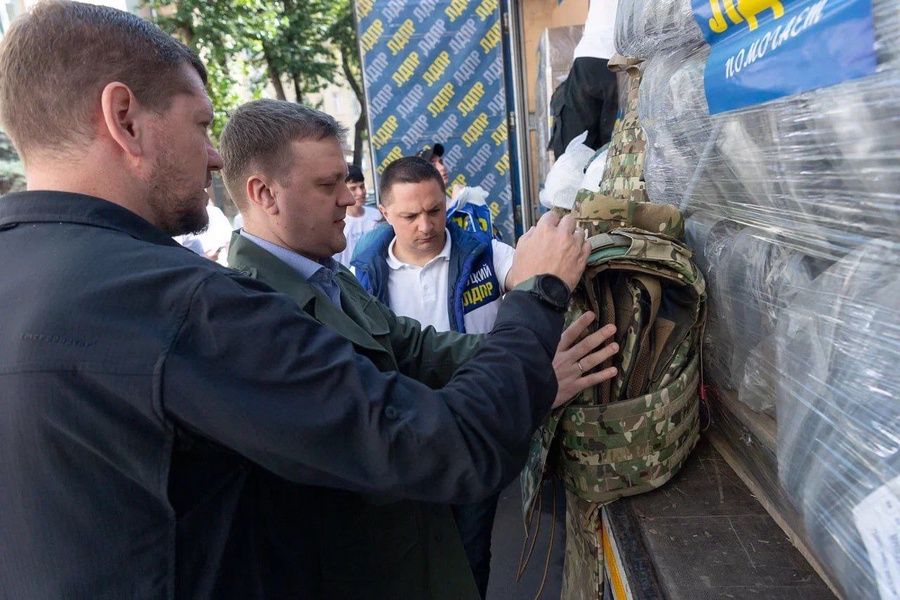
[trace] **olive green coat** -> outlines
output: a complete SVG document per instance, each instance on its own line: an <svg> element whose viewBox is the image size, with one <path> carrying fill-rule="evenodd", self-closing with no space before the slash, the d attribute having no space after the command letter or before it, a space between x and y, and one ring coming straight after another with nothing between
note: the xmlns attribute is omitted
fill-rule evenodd
<svg viewBox="0 0 900 600"><path fill-rule="evenodd" d="M289 590L296 597L397 599L402 598L458 600L479 597L449 507L416 502L376 498L328 489L294 486L272 476L262 481L266 526L260 527L268 543L263 553L279 583L268 590L279 595ZM363 289L352 274L342 267L336 278L343 307L339 308L288 265L253 242L234 234L228 258L231 267L292 297L305 312L351 341L358 353L370 359L382 371L399 371L434 388L443 386L461 364L473 354L482 336L469 336L453 333L437 333L430 327L423 330L417 321L398 316Z"/></svg>

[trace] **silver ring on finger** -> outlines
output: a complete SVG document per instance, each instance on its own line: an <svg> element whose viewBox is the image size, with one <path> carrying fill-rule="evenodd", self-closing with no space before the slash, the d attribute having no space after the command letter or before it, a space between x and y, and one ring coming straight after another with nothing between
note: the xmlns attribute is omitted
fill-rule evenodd
<svg viewBox="0 0 900 600"><path fill-rule="evenodd" d="M577 366L579 370L582 375L586 372L585 371L580 363L580 361L575 361L575 365Z"/></svg>

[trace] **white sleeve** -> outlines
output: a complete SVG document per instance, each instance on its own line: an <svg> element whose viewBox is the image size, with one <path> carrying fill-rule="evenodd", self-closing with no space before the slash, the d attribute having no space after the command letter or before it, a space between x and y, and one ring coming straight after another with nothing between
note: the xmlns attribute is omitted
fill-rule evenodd
<svg viewBox="0 0 900 600"><path fill-rule="evenodd" d="M497 275L501 287L502 293L506 293L505 284L505 280L513 262L514 248L502 242L496 240L492 240L493 260L494 270Z"/></svg>

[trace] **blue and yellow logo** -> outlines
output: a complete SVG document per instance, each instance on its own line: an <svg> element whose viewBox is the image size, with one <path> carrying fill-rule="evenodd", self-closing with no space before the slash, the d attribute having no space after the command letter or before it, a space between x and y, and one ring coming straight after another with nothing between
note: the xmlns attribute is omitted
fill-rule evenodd
<svg viewBox="0 0 900 600"><path fill-rule="evenodd" d="M746 21L751 31L758 28L758 16L765 11L771 9L775 19L781 18L784 14L784 8L780 0L735 0L714 0L709 0L713 17L709 21L709 28L716 33L723 33L730 27L725 17L727 16L733 25Z"/></svg>

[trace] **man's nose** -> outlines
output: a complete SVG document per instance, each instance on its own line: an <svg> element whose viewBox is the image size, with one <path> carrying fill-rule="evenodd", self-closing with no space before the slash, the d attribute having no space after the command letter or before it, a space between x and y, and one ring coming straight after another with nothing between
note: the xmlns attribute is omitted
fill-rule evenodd
<svg viewBox="0 0 900 600"><path fill-rule="evenodd" d="M213 145L209 143L208 150L208 170L213 171L217 171L222 169L224 163L222 157Z"/></svg>
<svg viewBox="0 0 900 600"><path fill-rule="evenodd" d="M337 202L338 206L350 206L356 203L356 200L353 193L350 190L348 186L344 185Z"/></svg>

